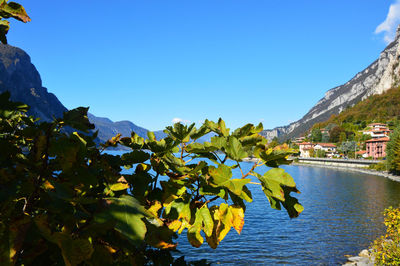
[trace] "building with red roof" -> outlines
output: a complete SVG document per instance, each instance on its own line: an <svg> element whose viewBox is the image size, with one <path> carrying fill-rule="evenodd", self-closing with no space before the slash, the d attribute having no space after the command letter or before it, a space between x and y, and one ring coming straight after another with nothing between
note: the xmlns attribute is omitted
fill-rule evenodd
<svg viewBox="0 0 400 266"><path fill-rule="evenodd" d="M314 149L314 144L310 142L304 142L297 144L299 145L300 157L307 158L309 158L311 154L310 151Z"/></svg>
<svg viewBox="0 0 400 266"><path fill-rule="evenodd" d="M391 131L389 129L387 125L382 123L372 123L374 124L369 124L368 127L369 129L363 131L363 134L368 135L369 135L373 138L381 138L389 136Z"/></svg>
<svg viewBox="0 0 400 266"><path fill-rule="evenodd" d="M390 139L387 137L383 137L381 138L376 138L366 141L366 147L367 155L368 157L372 157L374 159L386 157L386 149L387 143Z"/></svg>

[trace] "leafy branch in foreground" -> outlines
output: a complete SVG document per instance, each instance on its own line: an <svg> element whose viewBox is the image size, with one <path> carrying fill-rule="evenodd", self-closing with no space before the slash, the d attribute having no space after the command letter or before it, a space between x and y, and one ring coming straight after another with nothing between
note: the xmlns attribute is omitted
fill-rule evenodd
<svg viewBox="0 0 400 266"><path fill-rule="evenodd" d="M231 132L221 118L217 123L206 120L198 130L194 125L186 126L178 123L166 129L167 138L157 140L151 131L145 140L133 132L131 137L116 136L99 148L95 144L96 133L92 133L93 126L88 121L86 108L78 108L65 113L63 118L50 122L39 123L31 117L26 117L27 105L9 102L9 93L0 94L0 193L0 264L57 264L63 262L67 265L142 264L152 263L158 265L184 263L183 259L174 260L171 254L178 247L174 240L178 234L185 232L192 246L199 247L206 241L210 247L215 249L233 227L240 235L243 227L246 202L252 202L251 186L262 188L273 209L285 208L290 217L297 217L303 209L291 192L298 192L293 177L277 166L289 163L287 157L293 153L291 149L268 148L266 140L258 134L262 129L262 124L256 127L250 124ZM129 151L120 156L104 153L105 148L119 146L129 147ZM245 172L240 163L247 157L257 158L250 170ZM197 143L196 140L211 132L215 133L210 142ZM273 168L263 173L255 172L262 164ZM250 175L259 180L253 182Z"/></svg>
<svg viewBox="0 0 400 266"><path fill-rule="evenodd" d="M25 23L31 21L30 17L27 14L23 6L17 3L13 2L8 2L8 0L0 0L0 40L3 44L7 44L7 40L6 36L10 28L9 21L6 19L13 18L20 21Z"/></svg>

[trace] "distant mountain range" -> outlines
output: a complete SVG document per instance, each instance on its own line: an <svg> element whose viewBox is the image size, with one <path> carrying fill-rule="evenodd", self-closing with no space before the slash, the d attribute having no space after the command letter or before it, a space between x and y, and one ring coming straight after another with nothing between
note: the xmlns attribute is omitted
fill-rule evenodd
<svg viewBox="0 0 400 266"><path fill-rule="evenodd" d="M378 59L365 69L360 72L349 81L343 85L333 88L326 92L324 97L306 114L301 119L286 126L278 127L271 130L264 130L261 134L270 139L277 137L281 139L290 139L294 137L299 137L312 127L316 123L325 121L329 119L331 115L340 113L345 109L354 105L372 95L380 94L391 88L399 86L400 78L400 27L399 27L394 41L388 45L380 55Z"/></svg>
<svg viewBox="0 0 400 266"><path fill-rule="evenodd" d="M355 76L345 84L334 88L326 92L324 97L299 120L288 125L261 132L262 135L269 139L276 137L283 139L287 139L300 136L310 129L314 124L328 120L333 114L337 114L372 95L379 94L400 85L400 29L399 27L395 40L387 46L376 61ZM45 121L49 121L54 117L60 117L67 109L57 98L54 94L50 93L42 85L40 75L35 67L31 62L29 55L21 49L7 45L0 44L0 92L10 91L12 99L23 102L31 106L30 114L40 118ZM107 118L98 117L89 113L89 119L99 131L98 137L100 142L104 142L119 133L125 136L129 136L132 130L140 136L146 138L148 130L138 126L129 121L114 122ZM155 131L157 139L163 138L166 134L162 131ZM211 135L202 138L199 142L209 141Z"/></svg>
<svg viewBox="0 0 400 266"><path fill-rule="evenodd" d="M31 62L29 55L21 49L12 46L0 44L0 93L8 90L11 94L11 100L18 101L28 104L30 107L29 114L39 118L43 121L50 121L55 117L61 117L67 109L57 98L54 94L48 92L46 88L42 86L42 81L39 73L35 67ZM124 121L114 122L107 118L98 117L92 114L88 114L89 120L96 126L96 130L99 130L98 140L103 143L120 132L123 136L130 136L131 131L135 131L139 136L146 138L148 129L140 127L129 121ZM161 130L154 133L158 139L166 136Z"/></svg>

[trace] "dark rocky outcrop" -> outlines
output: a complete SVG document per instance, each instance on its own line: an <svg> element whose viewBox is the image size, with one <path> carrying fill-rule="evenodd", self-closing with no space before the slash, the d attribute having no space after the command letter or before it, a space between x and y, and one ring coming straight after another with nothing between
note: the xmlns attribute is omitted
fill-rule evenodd
<svg viewBox="0 0 400 266"><path fill-rule="evenodd" d="M46 88L42 86L42 82L39 74L35 67L31 62L29 55L20 49L12 46L0 44L0 93L6 91L10 91L12 100L22 102L27 104L31 107L28 113L45 121L49 121L53 119L53 117L61 117L63 113L67 110L54 94L48 92Z"/></svg>

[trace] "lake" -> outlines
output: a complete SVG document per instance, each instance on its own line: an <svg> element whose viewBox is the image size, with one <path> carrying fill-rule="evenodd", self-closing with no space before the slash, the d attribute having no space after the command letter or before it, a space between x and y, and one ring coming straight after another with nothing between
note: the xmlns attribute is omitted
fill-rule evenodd
<svg viewBox="0 0 400 266"><path fill-rule="evenodd" d="M178 239L178 248L188 261L204 259L214 264L233 265L272 265L281 264L304 265L337 265L346 261L345 254L356 255L360 251L368 247L372 241L384 232L383 218L382 213L386 207L400 205L400 184L383 177L354 172L350 172L333 169L305 166L284 166L285 170L293 176L301 193L296 196L305 208L298 218L290 219L284 210L280 211L271 209L267 200L261 189L256 185L248 185L252 191L254 202L248 205L245 215L245 223L240 237L233 228L215 251L205 243L199 248L193 248L187 241L185 232ZM243 163L244 168L251 169L252 163Z"/></svg>

